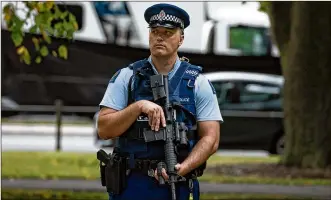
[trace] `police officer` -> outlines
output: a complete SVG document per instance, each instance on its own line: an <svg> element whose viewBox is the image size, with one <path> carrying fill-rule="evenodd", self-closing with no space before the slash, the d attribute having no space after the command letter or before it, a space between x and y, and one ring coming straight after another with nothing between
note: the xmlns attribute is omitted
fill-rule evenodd
<svg viewBox="0 0 331 200"><path fill-rule="evenodd" d="M101 139L112 139L117 138L115 151L128 159L128 165L122 167L130 169L130 173L126 177L125 189L119 194L109 193L109 198L113 200L119 199L124 200L140 199L149 200L167 200L172 198L168 187L158 185L155 160L164 160L164 148L163 143L157 142L146 143L139 135L140 129L133 127L138 118L142 116L148 117L148 124L151 130L157 131L166 126L165 115L161 106L154 102L149 80L150 75L161 74L169 76L169 94L171 102L179 102L182 106L183 112L178 114L178 119L185 123L189 130L187 131L194 135L189 137L190 151L184 158L180 159L175 168L179 176L188 177L198 170L218 148L220 131L220 122L223 122L214 88L206 77L201 74L202 68L179 59L177 51L184 41L184 29L190 25L190 19L188 13L177 6L162 3L151 6L144 12L144 17L149 26L149 38L150 56L146 59L135 62L115 73L109 83L100 105L101 110L98 119L98 133ZM187 200L193 196L194 200L199 200L199 184L196 178L192 178L190 184L186 182L178 184L176 192L178 200ZM162 175L165 180L169 179L166 169L162 169Z"/></svg>

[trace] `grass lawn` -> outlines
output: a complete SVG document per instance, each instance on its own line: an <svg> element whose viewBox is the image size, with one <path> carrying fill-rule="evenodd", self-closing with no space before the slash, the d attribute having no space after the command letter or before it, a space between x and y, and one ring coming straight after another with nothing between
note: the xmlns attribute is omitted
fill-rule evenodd
<svg viewBox="0 0 331 200"><path fill-rule="evenodd" d="M23 190L3 189L1 194L3 200L22 200L20 199L28 200L32 200L36 199L43 200L51 200L49 199L56 200L82 200L80 199L89 200L96 200L94 199L103 200L108 200L108 196L106 193L94 192L77 192L69 191L35 190ZM249 194L204 194L202 193L200 197L201 200L219 200L223 199L232 200L239 200L237 199L246 200L274 200L278 199L287 200L299 199L303 200L314 199L312 198L300 198L292 196L276 195Z"/></svg>
<svg viewBox="0 0 331 200"><path fill-rule="evenodd" d="M220 164L230 164L249 163L275 163L279 162L280 158L279 156L261 157L255 157L237 156L224 156L212 155L208 160L208 166Z"/></svg>
<svg viewBox="0 0 331 200"><path fill-rule="evenodd" d="M17 178L21 178L26 179L30 178L39 179L87 179L91 180L95 179L99 179L99 164L96 158L96 153L80 153L58 152L2 152L2 179ZM229 176L225 174L221 174L209 173L207 169L206 172L200 179L202 181L224 183L249 183L295 185L331 185L331 179L309 178L274 178L257 176L253 174L245 176ZM276 163L280 159L277 157L236 157L220 156L214 155L209 159L208 166L211 167L222 164L226 164L230 165L240 163L250 164L263 163Z"/></svg>

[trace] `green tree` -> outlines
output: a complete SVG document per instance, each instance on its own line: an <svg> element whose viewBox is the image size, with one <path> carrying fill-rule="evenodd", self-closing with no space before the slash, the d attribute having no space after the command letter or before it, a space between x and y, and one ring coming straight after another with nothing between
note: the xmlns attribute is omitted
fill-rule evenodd
<svg viewBox="0 0 331 200"><path fill-rule="evenodd" d="M284 91L284 120L286 136L286 143L285 152L282 161L285 165L292 166L319 168L325 168L331 166L331 11L331 2L261 2L261 9L267 12L271 23L271 30L274 42L276 43L280 51L282 69L285 80Z"/></svg>
<svg viewBox="0 0 331 200"><path fill-rule="evenodd" d="M24 44L25 33L23 29L24 25L28 22L33 22L32 25L27 32L33 34L32 41L34 45L34 50L37 54L34 61L37 63L41 62L43 57L46 57L50 52L49 46L52 42L52 37L59 38L65 38L71 40L75 31L78 30L78 25L74 15L66 10L62 11L53 1L27 1L23 2L27 9L23 10L17 6L17 2L11 2L4 6L3 9L4 18L8 29L11 33L11 38L16 48L16 51L19 56L21 61L27 64L31 64L31 56L30 52L33 50L28 50ZM55 49L51 50L53 56L59 56L60 58L67 59L68 55L67 47L63 44ZM25 17L18 16L18 11L22 11L25 12Z"/></svg>

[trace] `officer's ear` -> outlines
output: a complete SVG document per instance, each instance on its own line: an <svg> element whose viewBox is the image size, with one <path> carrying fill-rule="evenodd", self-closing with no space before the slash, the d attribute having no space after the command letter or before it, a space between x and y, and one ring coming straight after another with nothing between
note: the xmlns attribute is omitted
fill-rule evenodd
<svg viewBox="0 0 331 200"><path fill-rule="evenodd" d="M181 46L184 40L184 32L181 28L180 31L180 37L179 46Z"/></svg>

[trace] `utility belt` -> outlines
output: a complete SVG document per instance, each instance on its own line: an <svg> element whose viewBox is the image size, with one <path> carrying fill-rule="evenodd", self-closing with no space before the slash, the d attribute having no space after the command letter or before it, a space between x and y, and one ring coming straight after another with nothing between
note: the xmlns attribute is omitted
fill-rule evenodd
<svg viewBox="0 0 331 200"><path fill-rule="evenodd" d="M102 150L98 150L97 156L100 161L100 166L101 184L107 188L107 192L110 192L114 194L119 194L126 188L127 184L127 178L130 172L139 172L145 174L149 176L154 177L154 171L157 167L157 164L162 160L150 160L134 159L134 167L132 168L129 167L129 158L120 156L116 152L108 155ZM206 165L204 163L203 165L194 170L190 173L185 176L186 179L194 179L202 175Z"/></svg>
<svg viewBox="0 0 331 200"><path fill-rule="evenodd" d="M134 140L145 140L144 134L143 133L143 129L141 128L137 129L130 129L125 133L126 134L121 137ZM196 135L196 130L188 130L186 134L188 140L194 140L198 139L196 137L197 133Z"/></svg>

